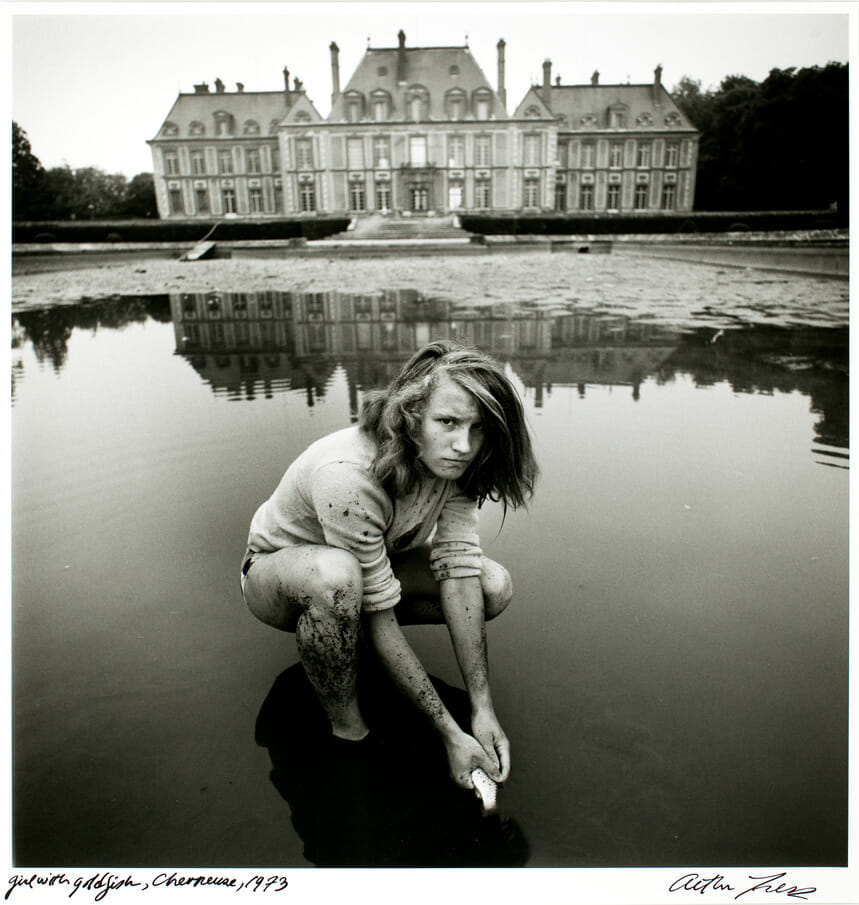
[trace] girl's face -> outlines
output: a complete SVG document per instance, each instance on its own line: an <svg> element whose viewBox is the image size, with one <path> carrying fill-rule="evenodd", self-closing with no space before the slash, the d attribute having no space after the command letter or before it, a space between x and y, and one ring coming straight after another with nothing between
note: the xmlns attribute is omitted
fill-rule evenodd
<svg viewBox="0 0 859 905"><path fill-rule="evenodd" d="M418 458L433 475L449 480L456 480L462 476L479 451L484 441L483 425L478 404L473 396L453 381L443 370L439 375L437 384L430 396L423 414L421 427L417 438Z"/></svg>

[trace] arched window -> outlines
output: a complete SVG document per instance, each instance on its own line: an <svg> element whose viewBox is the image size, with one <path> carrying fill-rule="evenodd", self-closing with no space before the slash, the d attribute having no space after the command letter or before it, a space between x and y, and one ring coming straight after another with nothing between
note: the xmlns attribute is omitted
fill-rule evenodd
<svg viewBox="0 0 859 905"><path fill-rule="evenodd" d="M167 136L177 136L179 132L178 126L174 123L170 121L164 123L162 130L162 135Z"/></svg>
<svg viewBox="0 0 859 905"><path fill-rule="evenodd" d="M306 111L301 110L295 116L294 121L298 123L303 123L310 122L311 118L310 114Z"/></svg>
<svg viewBox="0 0 859 905"><path fill-rule="evenodd" d="M344 107L345 119L350 122L359 122L364 116L364 96L360 92L354 91L349 91L344 94Z"/></svg>
<svg viewBox="0 0 859 905"><path fill-rule="evenodd" d="M380 89L378 89L371 94L372 117L374 121L379 122L384 121L390 118L391 104L391 99L388 92Z"/></svg>
<svg viewBox="0 0 859 905"><path fill-rule="evenodd" d="M260 132L260 128L259 123L254 120L248 120L244 122L243 131L243 135L258 135Z"/></svg>
<svg viewBox="0 0 859 905"><path fill-rule="evenodd" d="M488 89L480 88L475 91L473 97L475 119L479 120L488 120L491 112L491 93Z"/></svg>
<svg viewBox="0 0 859 905"><path fill-rule="evenodd" d="M445 105L447 116L450 120L457 121L464 118L466 110L467 98L465 93L462 89L456 88L449 90L445 96Z"/></svg>
<svg viewBox="0 0 859 905"><path fill-rule="evenodd" d="M420 121L428 118L428 114L429 96L427 91L423 86L415 85L410 88L407 94L407 98L408 116L411 121Z"/></svg>
<svg viewBox="0 0 859 905"><path fill-rule="evenodd" d="M197 137L205 135L205 127L203 123L199 121L192 121L189 126L189 134L192 136Z"/></svg>
<svg viewBox="0 0 859 905"><path fill-rule="evenodd" d="M589 128L593 128L597 126L598 120L595 114L590 113L582 116L580 122L583 127Z"/></svg>
<svg viewBox="0 0 859 905"><path fill-rule="evenodd" d="M231 136L234 131L234 117L229 112L221 110L214 113L215 127L215 136Z"/></svg>
<svg viewBox="0 0 859 905"><path fill-rule="evenodd" d="M672 112L667 114L665 118L665 126L677 126L681 125L681 118L677 112Z"/></svg>
<svg viewBox="0 0 859 905"><path fill-rule="evenodd" d="M525 111L525 118L538 118L540 115L540 108L536 105L530 105Z"/></svg>
<svg viewBox="0 0 859 905"><path fill-rule="evenodd" d="M649 127L653 125L653 116L648 111L639 115L636 119L636 124L645 127Z"/></svg>

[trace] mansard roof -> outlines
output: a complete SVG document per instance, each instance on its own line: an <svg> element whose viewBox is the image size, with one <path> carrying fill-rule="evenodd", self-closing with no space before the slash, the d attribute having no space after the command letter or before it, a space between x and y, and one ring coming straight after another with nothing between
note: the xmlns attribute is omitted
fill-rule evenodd
<svg viewBox="0 0 859 905"><path fill-rule="evenodd" d="M557 118L562 129L588 130L609 128L608 111L614 107L624 107L626 112L626 129L637 129L683 131L696 132L695 128L674 102L669 93L661 83L646 84L589 85L551 85L548 105L553 115ZM516 110L515 116L523 116L530 92ZM533 87L532 91L543 97L543 89ZM587 117L595 117L595 121L581 121Z"/></svg>
<svg viewBox="0 0 859 905"><path fill-rule="evenodd" d="M298 107L311 111L312 117L318 121L322 119L303 90L290 90L290 105L288 110L284 90L276 91L228 91L180 93L153 140L187 138L214 137L216 117L230 116L234 124L231 136L237 138L245 135L274 136L274 124L279 124L289 112ZM245 131L246 123L257 123L259 132ZM202 134L198 125L192 130L192 124L202 124Z"/></svg>
<svg viewBox="0 0 859 905"><path fill-rule="evenodd" d="M448 120L444 101L451 89L463 90L470 104L474 92L480 89L488 90L491 96L490 118L507 119L507 114L501 101L467 46L433 47L409 47L376 48L368 47L351 78L333 103L329 121L342 121L345 117L345 94L356 91L369 100L374 91L382 90L390 96L392 104L391 118L398 119L406 117L403 107L404 88L421 87L426 90L429 100L429 119ZM463 118L474 119L473 112Z"/></svg>

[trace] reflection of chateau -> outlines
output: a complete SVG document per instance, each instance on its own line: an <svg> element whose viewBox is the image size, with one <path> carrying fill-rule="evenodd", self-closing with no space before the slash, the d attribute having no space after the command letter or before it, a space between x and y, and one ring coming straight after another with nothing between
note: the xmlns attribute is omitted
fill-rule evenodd
<svg viewBox="0 0 859 905"><path fill-rule="evenodd" d="M449 338L472 344L511 364L526 385L536 388L536 405L540 406L544 388L554 385L616 384L637 385L667 359L675 347L676 336L650 323L634 323L622 316L604 316L505 304L474 308L438 299L425 299L413 290L394 290L375 294L262 292L170 295L177 349L218 392L250 397L286 389L304 389L321 393L338 363L345 367L352 401L357 403L357 390L385 385L408 355L428 341Z"/></svg>

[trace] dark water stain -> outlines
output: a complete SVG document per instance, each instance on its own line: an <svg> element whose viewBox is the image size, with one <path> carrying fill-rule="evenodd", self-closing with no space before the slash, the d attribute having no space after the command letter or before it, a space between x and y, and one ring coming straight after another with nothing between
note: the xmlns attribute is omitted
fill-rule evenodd
<svg viewBox="0 0 859 905"><path fill-rule="evenodd" d="M443 867L503 867L527 865L530 850L525 833L516 820L499 813L484 815L474 794L454 785L447 774L445 752L436 735L375 668L365 665L359 672L359 695L371 734L357 744L334 738L300 664L281 673L260 708L255 731L256 743L268 750L272 765L270 779L289 807L294 828L303 841L305 858L318 866ZM433 684L450 711L462 722L468 719L469 705L465 693L433 677Z"/></svg>

